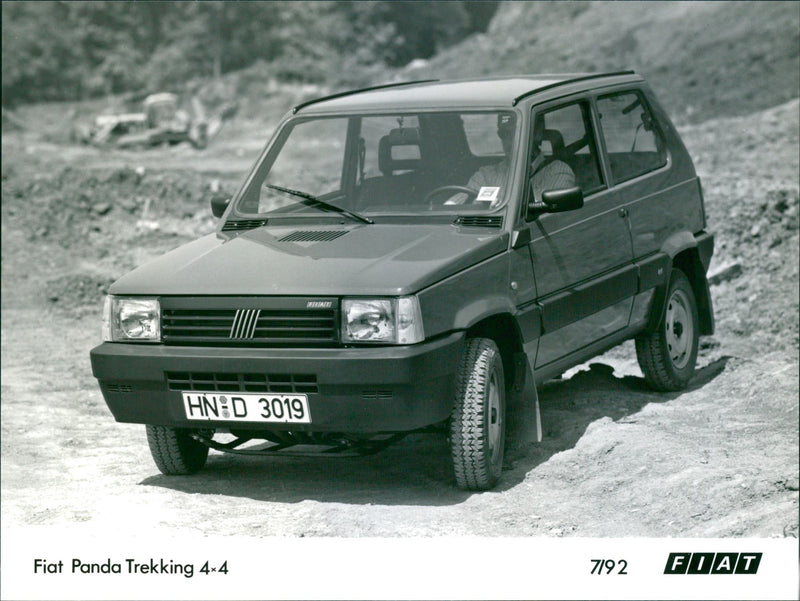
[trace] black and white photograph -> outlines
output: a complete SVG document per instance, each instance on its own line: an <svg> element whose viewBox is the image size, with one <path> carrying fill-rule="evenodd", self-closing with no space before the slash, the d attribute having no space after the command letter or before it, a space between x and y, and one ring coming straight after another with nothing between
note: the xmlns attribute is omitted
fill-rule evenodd
<svg viewBox="0 0 800 601"><path fill-rule="evenodd" d="M0 599L789 599L798 596L798 469L800 450L800 3L745 1L60 1L2 1L2 408Z"/></svg>

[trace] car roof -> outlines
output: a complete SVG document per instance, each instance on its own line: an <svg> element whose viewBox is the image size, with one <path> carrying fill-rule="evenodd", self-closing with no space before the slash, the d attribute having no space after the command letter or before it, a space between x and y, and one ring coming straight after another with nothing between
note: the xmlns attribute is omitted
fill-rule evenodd
<svg viewBox="0 0 800 601"><path fill-rule="evenodd" d="M390 109L395 110L427 108L464 107L486 107L513 106L523 99L543 91L571 84L570 88L590 89L608 83L616 83L616 80L641 81L641 77L631 70L611 73L580 73L521 75L442 81L430 80L391 83L357 90L346 91L304 102L294 107L293 113L325 113L345 111Z"/></svg>

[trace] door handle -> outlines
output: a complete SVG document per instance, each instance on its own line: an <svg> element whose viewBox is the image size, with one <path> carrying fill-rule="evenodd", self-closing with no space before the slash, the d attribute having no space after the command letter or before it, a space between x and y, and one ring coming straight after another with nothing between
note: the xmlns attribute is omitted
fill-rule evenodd
<svg viewBox="0 0 800 601"><path fill-rule="evenodd" d="M623 207L619 209L618 213L619 217L623 218L627 218L629 214L627 208Z"/></svg>

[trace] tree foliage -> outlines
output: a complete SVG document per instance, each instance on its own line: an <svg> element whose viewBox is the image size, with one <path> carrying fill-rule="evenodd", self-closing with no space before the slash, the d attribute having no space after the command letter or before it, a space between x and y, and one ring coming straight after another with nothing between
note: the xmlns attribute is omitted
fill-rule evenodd
<svg viewBox="0 0 800 601"><path fill-rule="evenodd" d="M255 2L247 1L143 2L123 1L83 1L2 2L2 98L4 104L50 100L71 100L106 94L179 85L191 79L217 76L261 61L270 65L278 79L323 82L345 65L355 69L360 65L401 66L416 58L424 58L476 31L484 31L497 5L493 2L407 1L341 2Z"/></svg>

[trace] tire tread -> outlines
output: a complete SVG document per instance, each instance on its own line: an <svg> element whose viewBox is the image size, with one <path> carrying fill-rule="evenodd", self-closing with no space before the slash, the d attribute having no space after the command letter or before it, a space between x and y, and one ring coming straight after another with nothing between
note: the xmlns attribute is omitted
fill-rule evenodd
<svg viewBox="0 0 800 601"><path fill-rule="evenodd" d="M188 475L197 472L205 465L209 450L207 446L191 438L187 432L166 426L148 425L146 427L148 444L154 461L161 472L166 475Z"/></svg>
<svg viewBox="0 0 800 601"><path fill-rule="evenodd" d="M489 459L490 451L485 433L486 426L482 400L491 375L491 362L499 360L499 351L495 343L488 339L477 338L468 340L457 374L455 400L450 429L452 460L457 484L460 488L470 490L487 490L495 485L499 477L499 470L494 470Z"/></svg>

